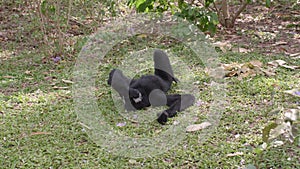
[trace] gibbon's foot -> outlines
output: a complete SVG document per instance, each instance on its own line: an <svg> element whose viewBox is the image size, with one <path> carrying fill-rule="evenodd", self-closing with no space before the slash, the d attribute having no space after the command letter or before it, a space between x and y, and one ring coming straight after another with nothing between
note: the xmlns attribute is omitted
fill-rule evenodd
<svg viewBox="0 0 300 169"><path fill-rule="evenodd" d="M168 119L168 115L166 111L164 111L161 113L157 115L159 116L157 120L160 124L164 125L167 121Z"/></svg>

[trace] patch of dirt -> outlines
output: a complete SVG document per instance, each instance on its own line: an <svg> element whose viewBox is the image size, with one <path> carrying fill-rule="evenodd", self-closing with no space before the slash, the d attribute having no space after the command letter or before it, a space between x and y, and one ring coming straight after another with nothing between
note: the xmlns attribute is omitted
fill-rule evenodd
<svg viewBox="0 0 300 169"><path fill-rule="evenodd" d="M217 39L221 39L221 41L225 41L233 45L252 50L268 55L279 54L285 54L289 56L294 56L292 55L300 52L300 10L296 9L300 7L296 7L288 4L273 6L275 7L267 8L262 5L257 5L257 3L249 4L245 11L243 11L240 17L236 20L235 27L231 29L226 29L221 26L215 38Z"/></svg>
<svg viewBox="0 0 300 169"><path fill-rule="evenodd" d="M257 51L266 55L275 54L285 54L289 56L299 52L300 56L300 12L299 7L295 7L292 2L281 2L285 4L276 3L274 7L267 8L263 5L259 5L258 2L247 5L246 9L236 21L234 29L226 29L220 26L216 35L215 39L227 42L234 46L238 46L240 52L245 51ZM39 49L44 44L42 32L40 26L41 21L39 19L37 12L37 3L25 2L21 4L9 2L2 2L0 8L0 46L3 52L12 48L15 52L26 49L28 50ZM90 26L89 24L81 24L70 17L70 29L65 33L66 37L71 37L84 34L83 25ZM48 30L49 36L53 39L48 46L52 47L57 35L54 30ZM232 10L236 10L238 6L232 6Z"/></svg>
<svg viewBox="0 0 300 169"><path fill-rule="evenodd" d="M29 23L33 22L32 19L33 11L36 11L35 10L32 5L31 5L26 2L23 5L11 4L8 2L6 3L2 2L0 9L0 46L3 52L4 51L9 50L9 48L11 48L21 50L25 48L34 49L32 48L37 48L40 43L35 41L32 38L31 34L38 31L39 27L28 27ZM17 45L12 45L11 41L12 42L19 44Z"/></svg>

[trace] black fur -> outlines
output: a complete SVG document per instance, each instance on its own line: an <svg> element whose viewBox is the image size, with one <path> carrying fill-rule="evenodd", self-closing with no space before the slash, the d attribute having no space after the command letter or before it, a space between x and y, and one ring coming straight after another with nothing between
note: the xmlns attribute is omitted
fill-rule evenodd
<svg viewBox="0 0 300 169"><path fill-rule="evenodd" d="M171 65L168 56L164 52L160 50L156 50L154 53L154 66L155 70L154 75L145 75L137 79L131 79L123 75L122 71L115 69L112 70L109 75L108 84L114 88L119 94L123 98L125 105L125 109L130 111L133 110L139 110L151 106L163 106L167 105L169 108L158 115L158 122L162 124L166 123L168 118L173 117L179 112L189 107L194 103L195 99L193 95L189 94L179 95L181 94L166 94L169 89L170 89L173 82L178 82L178 80L174 77Z"/></svg>

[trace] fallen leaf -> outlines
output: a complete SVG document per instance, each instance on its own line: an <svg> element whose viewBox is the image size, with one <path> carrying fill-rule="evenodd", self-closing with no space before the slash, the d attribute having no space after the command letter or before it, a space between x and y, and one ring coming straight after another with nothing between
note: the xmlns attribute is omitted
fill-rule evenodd
<svg viewBox="0 0 300 169"><path fill-rule="evenodd" d="M236 156L243 155L243 152L234 152L236 153L231 153L226 155L227 157L231 157Z"/></svg>
<svg viewBox="0 0 300 169"><path fill-rule="evenodd" d="M62 79L62 82L69 84L73 84L74 82L70 80L68 80Z"/></svg>
<svg viewBox="0 0 300 169"><path fill-rule="evenodd" d="M296 57L291 58L294 59L297 60L295 59L300 59L300 55Z"/></svg>
<svg viewBox="0 0 300 169"><path fill-rule="evenodd" d="M283 92L289 94L290 94L297 97L300 97L300 89L293 89L291 90L287 90Z"/></svg>
<svg viewBox="0 0 300 169"><path fill-rule="evenodd" d="M298 69L300 67L298 66L292 66L284 65L280 65L285 68L295 70L293 69Z"/></svg>
<svg viewBox="0 0 300 169"><path fill-rule="evenodd" d="M200 124L194 124L187 127L186 130L188 132L192 132L204 129L212 125L210 124L212 123L206 122L204 122Z"/></svg>
<svg viewBox="0 0 300 169"><path fill-rule="evenodd" d="M136 36L139 38L147 38L149 36L146 34L140 34Z"/></svg>
<svg viewBox="0 0 300 169"><path fill-rule="evenodd" d="M271 145L273 147L278 147L283 145L285 143L282 141L277 140L277 141L272 142Z"/></svg>
<svg viewBox="0 0 300 169"><path fill-rule="evenodd" d="M278 41L280 42L277 42L271 46L285 45L289 43L282 41Z"/></svg>
<svg viewBox="0 0 300 169"><path fill-rule="evenodd" d="M263 69L261 69L263 73L267 76L274 76L277 75L273 72L268 71Z"/></svg>
<svg viewBox="0 0 300 169"><path fill-rule="evenodd" d="M278 67L280 65L286 64L286 62L282 60L274 60L276 61L271 61L267 63L267 64L271 66Z"/></svg>
<svg viewBox="0 0 300 169"><path fill-rule="evenodd" d="M14 79L16 77L12 76L3 76L3 78Z"/></svg>
<svg viewBox="0 0 300 169"><path fill-rule="evenodd" d="M228 64L222 64L221 66L225 72L225 77L239 76L238 77L238 79L241 80L246 77L251 76L249 77L253 77L260 74L266 74L269 72L265 73L262 69L263 63L257 60L254 60L252 61L240 64L236 63ZM271 73L267 74L270 75Z"/></svg>
<svg viewBox="0 0 300 169"><path fill-rule="evenodd" d="M263 65L263 63L261 61L257 60L252 60L254 61L250 61L250 62L253 66L262 67Z"/></svg>
<svg viewBox="0 0 300 169"><path fill-rule="evenodd" d="M291 109L287 110L284 114L286 120L294 121L298 120L299 117L300 119L300 110L296 109Z"/></svg>
<svg viewBox="0 0 300 169"><path fill-rule="evenodd" d="M31 73L31 71L27 70L26 69L25 74L30 75Z"/></svg>
<svg viewBox="0 0 300 169"><path fill-rule="evenodd" d="M64 87L54 86L51 88L56 89L62 90L69 89L69 87Z"/></svg>
<svg viewBox="0 0 300 169"><path fill-rule="evenodd" d="M283 60L277 60L269 62L268 61L268 65L272 66L276 68L276 67L280 66L285 68L294 70L295 69L300 68L300 66L290 66L285 64L287 63Z"/></svg>
<svg viewBox="0 0 300 169"><path fill-rule="evenodd" d="M130 164L134 164L138 162L137 161L133 159L131 159L128 161Z"/></svg>
<svg viewBox="0 0 300 169"><path fill-rule="evenodd" d="M290 54L290 57L295 57L300 56L300 52L298 53L296 53Z"/></svg>
<svg viewBox="0 0 300 169"><path fill-rule="evenodd" d="M232 45L227 42L221 42L219 41L212 44L216 47L219 47L220 48L222 52L226 52L226 51L231 49L232 46L230 46Z"/></svg>

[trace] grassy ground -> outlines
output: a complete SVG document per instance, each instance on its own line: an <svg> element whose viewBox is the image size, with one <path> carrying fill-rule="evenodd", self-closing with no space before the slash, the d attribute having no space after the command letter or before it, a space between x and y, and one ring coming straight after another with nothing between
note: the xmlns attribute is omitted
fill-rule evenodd
<svg viewBox="0 0 300 169"><path fill-rule="evenodd" d="M299 101L294 97L283 93L283 91L299 87L299 70L291 70L283 68L277 68L275 76L268 77L261 75L240 80L236 77L226 78L227 92L225 110L221 117L219 125L213 130L211 135L203 142L199 141L200 132L188 133L183 141L163 154L147 158L140 158L136 159L116 156L108 152L91 139L75 114L74 105L71 90L72 84L65 80L73 80L73 69L78 53L84 43L84 38L80 38L71 53L57 61L41 48L35 49L27 48L32 44L26 44L17 52L13 50L19 47L17 42L11 42L0 54L0 137L0 168L232 168L256 166L258 168L299 168L300 155L299 143L286 141L279 147L272 146L265 149L260 148L263 142L262 137L262 130L270 122L277 119L281 114L271 113L280 107L289 107L295 104L299 106ZM116 130L136 136L144 135L149 136L154 136L166 128L154 122L149 124L138 126L129 122L123 127L116 127L117 123L122 121L122 117L115 113L109 87L105 82L109 70L117 65L122 57L129 49L123 47L118 50L113 50L104 61L106 65L99 69L96 93L102 108L100 112L105 114L111 126ZM208 109L211 102L211 88L207 84L211 80L205 72L204 68L192 62L192 70L195 75L196 84L200 91L198 99L202 101L204 105L196 105L189 110L195 111L197 122L205 121ZM287 61L290 65L300 65L300 61L281 55L267 57L258 53L251 53L247 54L226 52L228 53L221 53L219 58L222 63L230 63L234 62L243 63L253 60L259 60L265 64L269 61L280 59ZM173 52L186 56L187 49L176 43L163 48L171 48ZM154 41L151 47L162 47L160 41ZM145 44L130 44L134 47L143 48ZM167 126L173 124L174 118Z"/></svg>
<svg viewBox="0 0 300 169"><path fill-rule="evenodd" d="M262 144L262 129L270 121L278 116L268 114L274 109L294 103L295 99L284 94L281 92L299 84L299 72L279 68L276 76L272 77L259 76L252 78L246 78L241 81L234 77L227 80L227 94L228 104L221 118L220 124L210 137L203 144L199 144L197 132L188 134L185 140L164 154L150 158L132 159L114 156L108 153L100 147L93 143L77 120L74 112L70 88L63 89L56 89L52 86L65 87L72 87L61 80L66 79L72 79L72 59L62 61L56 64L51 61L43 62L43 57L37 53L30 53L26 51L18 55L8 58L3 63L0 69L1 79L1 139L1 161L3 168L109 168L131 168L135 167L152 168L194 168L234 168L252 163L260 168L299 168L299 147L295 144L287 143L280 147L266 149L259 153L254 150ZM223 63L244 62L249 60L258 59L265 63L275 59L287 59L279 56L266 58L258 54L241 54L229 53L219 56ZM103 107L113 105L108 92L98 97ZM128 125L120 130L128 132L145 132ZM110 115L112 125L116 124L119 118L118 114ZM161 126L155 124L147 129L150 133ZM240 151L244 154L231 157L226 155ZM209 102L205 96L205 90L211 90L205 87L201 100ZM300 65L299 61L287 60L295 65ZM102 88L109 89L105 84ZM274 89L275 83L279 88Z"/></svg>

